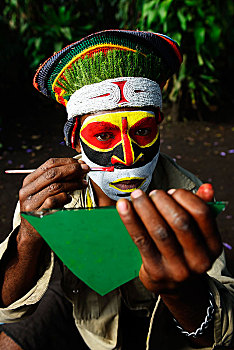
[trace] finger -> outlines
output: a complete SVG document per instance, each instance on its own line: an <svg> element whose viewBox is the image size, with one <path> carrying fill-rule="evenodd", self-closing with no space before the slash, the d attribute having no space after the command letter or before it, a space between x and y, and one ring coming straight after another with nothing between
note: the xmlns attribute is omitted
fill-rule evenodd
<svg viewBox="0 0 234 350"><path fill-rule="evenodd" d="M78 159L78 163L82 164L86 164L82 159Z"/></svg>
<svg viewBox="0 0 234 350"><path fill-rule="evenodd" d="M130 202L125 199L119 199L116 206L119 214L125 226L133 241L137 246L142 257L143 263L146 258L149 262L154 263L161 258L155 246L147 233L145 228L139 218L134 211Z"/></svg>
<svg viewBox="0 0 234 350"><path fill-rule="evenodd" d="M210 202L214 200L214 191L212 185L208 183L205 183L200 186L196 194L196 195L202 199L206 202Z"/></svg>
<svg viewBox="0 0 234 350"><path fill-rule="evenodd" d="M21 210L31 211L34 210L38 210L43 204L46 200L48 198L64 192L70 192L80 187L80 183L76 183L70 182L72 183L53 183L46 187L46 188L39 192L34 195L30 195L23 203L21 207Z"/></svg>
<svg viewBox="0 0 234 350"><path fill-rule="evenodd" d="M192 218L180 204L174 200L173 195L171 196L165 192L161 190L157 190L150 192L150 196L154 204L164 219L168 224L174 233L183 251L184 256L187 264L191 270L197 273L201 273L209 269L211 264L208 250L198 228Z"/></svg>
<svg viewBox="0 0 234 350"><path fill-rule="evenodd" d="M33 181L24 186L20 191L20 196L22 200L30 195L33 195L53 183L73 180L76 182L80 183L80 185L77 189L79 188L83 188L85 183L83 180L83 178L88 171L86 164L71 163L64 166L56 167L49 169L43 173Z"/></svg>
<svg viewBox="0 0 234 350"><path fill-rule="evenodd" d="M24 186L33 181L41 175L47 170L54 167L68 164L77 163L77 160L72 158L50 158L38 168L33 172L26 177L25 176L24 182Z"/></svg>
<svg viewBox="0 0 234 350"><path fill-rule="evenodd" d="M171 195L176 191L176 189L172 189L174 188L170 189L166 192Z"/></svg>
<svg viewBox="0 0 234 350"><path fill-rule="evenodd" d="M174 191L172 196L194 219L202 234L204 238L210 252L215 258L221 254L222 248L222 244L220 235L217 226L216 222L213 216L211 211L206 203L202 199L188 191L181 189Z"/></svg>
<svg viewBox="0 0 234 350"><path fill-rule="evenodd" d="M43 204L39 209L39 210L46 209L58 209L63 208L65 204L68 204L71 200L71 196L64 192L47 198Z"/></svg>
<svg viewBox="0 0 234 350"><path fill-rule="evenodd" d="M43 174L50 169L57 167L58 167L71 164L80 164L80 161L76 159L72 158L51 158L48 160L32 173L27 176L24 180L23 186L24 185L25 186L30 183L34 181ZM83 168L83 170L87 170L90 168L83 162L81 163L87 166L81 168Z"/></svg>
<svg viewBox="0 0 234 350"><path fill-rule="evenodd" d="M132 193L132 199L134 208L147 230L151 238L156 245L163 258L164 263L167 269L171 271L171 273L175 279L183 278L184 276L188 274L188 269L180 246L177 241L174 234L166 222L160 214L155 207L153 203L145 193L140 190L137 190Z"/></svg>

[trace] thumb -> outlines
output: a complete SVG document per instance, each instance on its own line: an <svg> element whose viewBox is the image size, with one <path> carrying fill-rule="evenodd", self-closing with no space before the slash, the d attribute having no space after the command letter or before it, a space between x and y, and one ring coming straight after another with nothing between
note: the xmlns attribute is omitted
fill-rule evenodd
<svg viewBox="0 0 234 350"><path fill-rule="evenodd" d="M214 190L211 184L207 183L203 183L199 188L196 194L198 196L206 202L210 202L214 200Z"/></svg>

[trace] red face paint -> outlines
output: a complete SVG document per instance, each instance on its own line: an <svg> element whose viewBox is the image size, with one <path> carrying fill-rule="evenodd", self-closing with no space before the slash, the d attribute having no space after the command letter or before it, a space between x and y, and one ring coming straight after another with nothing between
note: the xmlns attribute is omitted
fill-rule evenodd
<svg viewBox="0 0 234 350"><path fill-rule="evenodd" d="M133 164L134 162L134 154L131 143L131 140L129 136L128 129L128 122L127 117L122 117L122 137L123 143L124 161L120 160L115 159L117 158L112 157L111 162L113 164L119 163L124 164L127 166L129 166Z"/></svg>
<svg viewBox="0 0 234 350"><path fill-rule="evenodd" d="M110 149L116 146L121 140L121 134L120 130L118 126L106 121L100 122L96 121L98 122L92 122L87 125L82 131L81 129L81 135L83 139L85 139L90 146L91 147L93 146L101 150ZM104 139L104 136L106 136L106 139Z"/></svg>
<svg viewBox="0 0 234 350"><path fill-rule="evenodd" d="M102 171L113 172L114 170L114 166L109 166L111 167L93 167L89 169L92 171Z"/></svg>
<svg viewBox="0 0 234 350"><path fill-rule="evenodd" d="M81 129L80 134L81 142L85 144L85 148L89 147L91 153L95 152L96 154L95 159L91 159L96 163L103 164L115 164L119 163L126 166L131 166L147 152L147 148L150 148L158 140L158 130L156 118L153 112L141 111L125 111L123 112L118 112L102 114L102 115L91 116L86 119ZM104 161L108 155L110 157L108 162ZM152 158L147 155L147 159Z"/></svg>

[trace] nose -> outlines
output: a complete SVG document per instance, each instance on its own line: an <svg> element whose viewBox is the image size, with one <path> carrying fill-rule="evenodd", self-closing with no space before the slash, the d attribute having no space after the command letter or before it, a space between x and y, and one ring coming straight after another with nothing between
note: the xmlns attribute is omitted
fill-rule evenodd
<svg viewBox="0 0 234 350"><path fill-rule="evenodd" d="M111 159L111 163L114 165L121 164L126 166L130 166L137 162L138 161L143 157L143 153L138 151L137 154L134 150L131 138L130 138L128 130L128 124L127 117L122 117L122 126L121 131L122 135L121 139L122 139L121 145L122 144L122 153L123 154L113 155Z"/></svg>

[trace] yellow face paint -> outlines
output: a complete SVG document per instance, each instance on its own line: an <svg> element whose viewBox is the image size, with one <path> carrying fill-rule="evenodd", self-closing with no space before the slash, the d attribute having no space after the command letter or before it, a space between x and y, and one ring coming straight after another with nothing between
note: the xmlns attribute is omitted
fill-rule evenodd
<svg viewBox="0 0 234 350"><path fill-rule="evenodd" d="M80 133L81 141L88 147L94 151L102 153L113 152L112 164L119 162L128 166L135 163L140 158L139 154L134 154L134 145L135 145L143 149L151 147L157 140L159 133L154 112L146 111L124 111L122 112L115 112L102 114L88 117L84 122L81 128ZM116 152L117 148L119 151L119 146L121 146L122 152Z"/></svg>
<svg viewBox="0 0 234 350"><path fill-rule="evenodd" d="M86 118L81 128L80 135L82 158L90 167L99 166L114 166L114 172L90 172L88 176L93 180L108 197L116 200L120 198L130 198L131 193L135 190L139 188L144 191L148 188L159 154L159 133L157 123L157 116L153 112L140 110L134 111L128 111L114 112L90 116Z"/></svg>
<svg viewBox="0 0 234 350"><path fill-rule="evenodd" d="M117 180L110 183L109 186L119 191L126 193L130 193L139 188L143 185L146 180L146 178L138 177L125 177L127 178L122 178ZM131 181L133 185L132 188L123 188L123 187L128 186L129 186L128 181L130 184L130 180ZM120 185L122 185L122 188L121 187Z"/></svg>
<svg viewBox="0 0 234 350"><path fill-rule="evenodd" d="M81 127L80 134L81 140L89 146L98 151L108 152L122 142L123 134L126 133L132 136L130 140L142 147L150 147L156 140L158 136L158 130L154 112L144 111L125 111L123 112L119 112L107 113L95 116L91 116L86 119ZM145 140L137 138L137 134L134 138L134 132L138 132L140 128L148 128L153 130L149 130L147 135L144 135ZM98 139L98 135L103 134L108 134L112 134L112 140L109 138L105 140ZM125 120L127 121L127 126L126 124Z"/></svg>

